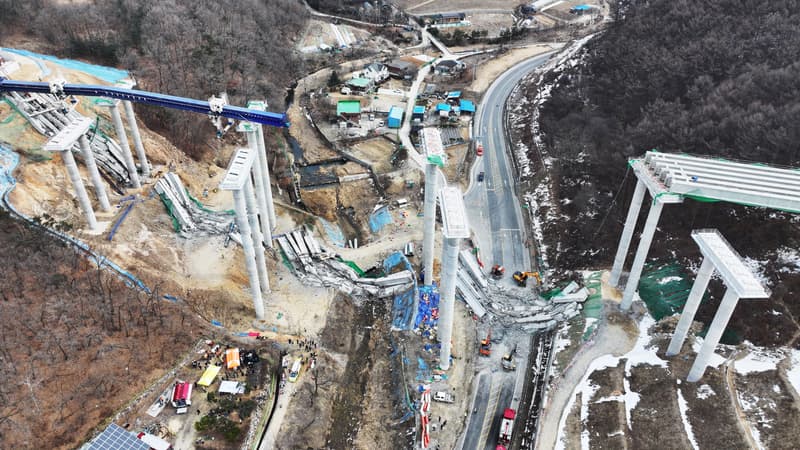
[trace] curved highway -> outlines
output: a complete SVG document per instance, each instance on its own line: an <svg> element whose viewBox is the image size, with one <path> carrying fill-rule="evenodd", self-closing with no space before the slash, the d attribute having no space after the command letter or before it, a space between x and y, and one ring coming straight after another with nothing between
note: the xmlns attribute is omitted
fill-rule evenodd
<svg viewBox="0 0 800 450"><path fill-rule="evenodd" d="M531 270L529 252L525 245L526 235L521 207L515 191L515 177L505 130L505 104L511 92L525 75L547 61L551 52L523 61L502 74L489 88L483 98L475 117L473 133L484 145L484 155L478 158L471 171L469 188L464 198L470 225L482 259L488 268L497 263L507 267L506 283L514 284L509 274L517 270ZM478 376L470 415L462 441L463 450L484 449L494 450L502 411L512 403L515 389L515 378L527 375L525 369L510 373L498 373L483 372ZM484 182L477 182L477 175L484 171Z"/></svg>
<svg viewBox="0 0 800 450"><path fill-rule="evenodd" d="M484 157L478 157L472 169L470 187L464 197L469 220L478 242L482 259L488 268L496 264L504 265L508 272L531 270L529 252L525 246L526 236L520 203L515 192L515 175L511 164L509 147L505 132L504 106L509 95L522 77L548 60L550 52L527 60L513 67L501 75L490 87L484 96L475 117L473 133L484 145ZM478 182L476 178L480 172L484 172L484 182Z"/></svg>

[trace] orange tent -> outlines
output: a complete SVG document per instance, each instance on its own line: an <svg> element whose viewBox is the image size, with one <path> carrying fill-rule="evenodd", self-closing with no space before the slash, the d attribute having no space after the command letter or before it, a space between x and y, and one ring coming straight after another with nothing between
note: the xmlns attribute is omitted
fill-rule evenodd
<svg viewBox="0 0 800 450"><path fill-rule="evenodd" d="M233 348L225 351L225 355L226 367L228 369L234 369L240 366L239 348Z"/></svg>

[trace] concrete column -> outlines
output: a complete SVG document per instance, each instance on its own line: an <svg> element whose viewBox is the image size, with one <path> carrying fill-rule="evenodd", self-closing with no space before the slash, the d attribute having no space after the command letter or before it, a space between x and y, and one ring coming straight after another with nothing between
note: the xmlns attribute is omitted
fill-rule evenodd
<svg viewBox="0 0 800 450"><path fill-rule="evenodd" d="M445 370L449 369L450 363L452 331L453 324L456 281L458 266L458 257L460 242L460 238L445 238L442 260L442 272L440 294L438 333L438 338L441 344L440 359L440 365L441 369Z"/></svg>
<svg viewBox="0 0 800 450"><path fill-rule="evenodd" d="M137 189L141 187L140 181L138 175L128 142L127 137L118 107L114 102L110 108L117 136L119 140L126 166L128 170L133 188Z"/></svg>
<svg viewBox="0 0 800 450"><path fill-rule="evenodd" d="M714 267L712 261L708 258L704 258L692 288L682 312L669 346L666 355L671 356L677 355L680 351L690 328L699 305L706 290L709 281L714 272Z"/></svg>
<svg viewBox="0 0 800 450"><path fill-rule="evenodd" d="M697 356L690 370L687 381L692 382L696 382L702 377L712 355L723 333L734 310L739 298L736 292L728 288L710 326L700 351Z"/></svg>
<svg viewBox="0 0 800 450"><path fill-rule="evenodd" d="M617 286L621 275L634 230L636 225L646 189L645 185L641 180L637 180L636 188L632 199L629 208L623 231L620 239L609 280L609 284L613 286Z"/></svg>
<svg viewBox="0 0 800 450"><path fill-rule="evenodd" d="M233 190L233 194L236 214L236 222L239 229L244 253L251 293L253 300L256 317L259 321L264 319L264 309L255 254L250 226L247 217L245 194L242 190Z"/></svg>
<svg viewBox="0 0 800 450"><path fill-rule="evenodd" d="M260 157L256 157L253 167L255 182L255 193L258 210L261 220L260 224L263 243L268 247L273 248L272 237L272 230L273 224L270 219L265 184L269 185L269 178L265 179ZM258 155L261 153L259 145L256 131L248 131L246 134L249 147Z"/></svg>
<svg viewBox="0 0 800 450"><path fill-rule="evenodd" d="M244 189L246 200L247 214L254 244L254 249L256 260L258 274L261 288L264 294L270 293L270 289L269 278L265 262L264 249L261 243L263 240L258 221L256 196L250 179L245 182Z"/></svg>
<svg viewBox="0 0 800 450"><path fill-rule="evenodd" d="M423 230L423 251L422 264L424 268L424 284L429 285L433 285L433 276L435 233L436 201L436 195L439 189L438 185L437 166L429 163L425 167L425 178Z"/></svg>
<svg viewBox="0 0 800 450"><path fill-rule="evenodd" d="M134 145L141 168L142 176L146 178L150 176L150 169L142 142L131 101L123 101L123 103L128 121L128 124L134 141Z"/></svg>
<svg viewBox="0 0 800 450"><path fill-rule="evenodd" d="M73 155L70 150L60 151L70 179L76 192L80 205L86 217L90 229L95 230L98 228L97 222L89 197L79 173L78 168Z"/></svg>
<svg viewBox="0 0 800 450"><path fill-rule="evenodd" d="M649 211L645 225L626 286L620 308L627 311L633 301L633 297L637 289L643 267L662 211L663 204L655 198Z"/></svg>
<svg viewBox="0 0 800 450"><path fill-rule="evenodd" d="M276 228L277 224L272 192L271 188L269 167L267 157L263 132L263 126L258 125L256 134L257 138L258 148L256 163L261 165L263 180L263 184L269 217L269 223L272 230ZM269 246L272 246L271 241Z"/></svg>
<svg viewBox="0 0 800 450"><path fill-rule="evenodd" d="M86 165L100 205L104 211L110 211L111 208L103 182L95 161L95 159L88 140L84 134L79 139L80 145L84 159Z"/></svg>

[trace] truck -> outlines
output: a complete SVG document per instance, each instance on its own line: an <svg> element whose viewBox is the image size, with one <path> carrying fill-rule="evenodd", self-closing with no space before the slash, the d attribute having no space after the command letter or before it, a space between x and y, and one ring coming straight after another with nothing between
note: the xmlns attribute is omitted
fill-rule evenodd
<svg viewBox="0 0 800 450"><path fill-rule="evenodd" d="M289 382L296 382L299 376L302 365L302 360L301 358L297 358L294 362L291 368L288 379Z"/></svg>
<svg viewBox="0 0 800 450"><path fill-rule="evenodd" d="M434 393L433 400L438 402L449 403L453 403L454 401L452 394L442 391L438 391Z"/></svg>
<svg viewBox="0 0 800 450"><path fill-rule="evenodd" d="M500 429L498 440L498 445L501 446L506 447L510 446L516 412L513 408L505 408L501 424Z"/></svg>

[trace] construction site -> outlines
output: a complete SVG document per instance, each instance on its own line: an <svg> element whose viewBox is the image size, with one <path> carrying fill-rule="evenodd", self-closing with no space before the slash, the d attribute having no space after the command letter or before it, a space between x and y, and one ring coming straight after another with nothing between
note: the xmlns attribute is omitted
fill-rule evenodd
<svg viewBox="0 0 800 450"><path fill-rule="evenodd" d="M670 224L670 212L691 204L728 204L761 211L796 228L800 211L800 174L796 167L646 149L626 158L612 201L624 219L608 221L614 236L601 244L612 264L565 264L561 243L596 238L565 231L574 198L560 198L553 164L560 159L539 132L541 107L613 19L609 2L543 1L531 2L407 1L334 10L302 1L308 20L291 40L296 54L315 69L294 81L284 106L257 97L235 105L223 91L198 99L145 89L131 71L26 50L23 38L0 46L0 226L5 272L0 313L19 319L0 327L2 372L10 381L0 392L0 448L158 449L406 448L410 449L701 448L795 448L800 445L800 354L795 346L800 329L787 308L769 303L775 322L788 317L793 323L770 327L775 345L730 336L741 329L734 308L791 297L800 259L790 236L771 264L763 264L724 227ZM191 157L141 115L162 109L203 118L210 152ZM603 217L592 200L579 214ZM666 226L686 240L659 239Z"/></svg>

